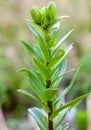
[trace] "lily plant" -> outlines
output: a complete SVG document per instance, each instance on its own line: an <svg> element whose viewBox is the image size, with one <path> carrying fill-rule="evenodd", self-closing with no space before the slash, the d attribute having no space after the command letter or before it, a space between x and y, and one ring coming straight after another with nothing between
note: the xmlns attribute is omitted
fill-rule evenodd
<svg viewBox="0 0 91 130"><path fill-rule="evenodd" d="M71 44L65 48L62 47L62 45L67 38L72 33L73 29L71 30L67 33L59 40L57 40L60 29L60 20L69 16L64 16L56 17L56 6L54 2L50 2L47 7L39 8L38 6L34 6L32 7L30 12L32 19L33 20L26 20L26 23L29 29L33 34L35 37L35 43L32 45L24 41L21 41L29 56L32 56L31 62L32 60L33 65L31 69L25 68L20 69L19 71L22 72L22 71L27 73L28 78L32 92L27 91L29 90L19 89L18 91L25 94L40 104L41 108L34 107L29 109L29 111L37 123L40 129L41 130L67 130L69 127L68 123L64 125L62 125L62 121L63 121L67 113L82 100L88 96L90 94L86 94L70 101L66 103L61 103L61 100L71 89L78 73L80 67L77 69L69 85L61 92L60 91L61 85L62 87L62 82L66 74L67 74L73 70L74 69L67 71L67 65L66 58L69 53L73 47L73 44Z"/></svg>

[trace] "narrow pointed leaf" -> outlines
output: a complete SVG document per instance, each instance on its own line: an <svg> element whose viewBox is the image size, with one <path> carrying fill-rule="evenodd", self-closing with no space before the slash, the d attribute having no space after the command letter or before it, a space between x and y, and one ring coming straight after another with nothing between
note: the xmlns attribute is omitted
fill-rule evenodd
<svg viewBox="0 0 91 130"><path fill-rule="evenodd" d="M44 80L41 74L40 73L40 72L32 70L32 72L40 83L41 83L41 86L45 89L46 88Z"/></svg>
<svg viewBox="0 0 91 130"><path fill-rule="evenodd" d="M62 97L68 93L71 89L75 81L79 71L80 67L79 67L75 73L68 87L64 89L65 90L61 93L61 97Z"/></svg>
<svg viewBox="0 0 91 130"><path fill-rule="evenodd" d="M50 72L44 65L44 64L39 61L35 58L33 58L33 60L35 64L39 70L41 74L42 74L45 79L50 79Z"/></svg>
<svg viewBox="0 0 91 130"><path fill-rule="evenodd" d="M67 56L68 52L70 52L70 51L73 47L73 43L71 44L65 49L66 53Z"/></svg>
<svg viewBox="0 0 91 130"><path fill-rule="evenodd" d="M75 99L69 102L62 106L58 109L54 111L50 118L52 121L59 113L59 112L67 108L69 108L69 109L75 106L76 105L82 100L87 97L90 93L89 93L87 94L86 94Z"/></svg>
<svg viewBox="0 0 91 130"><path fill-rule="evenodd" d="M57 57L52 60L49 64L48 67L50 68L54 67L59 63L63 56L64 56L65 52L62 48L60 51L61 51L61 54Z"/></svg>
<svg viewBox="0 0 91 130"><path fill-rule="evenodd" d="M52 27L62 19L64 18L68 18L70 16L65 16L67 15L63 16L62 16L55 18L49 27Z"/></svg>
<svg viewBox="0 0 91 130"><path fill-rule="evenodd" d="M58 75L61 75L65 73L66 73L67 66L65 57L62 62L58 65L54 72L52 76L52 81L56 79L58 79L56 78L60 76ZM61 81L57 81L54 85L53 83L53 88L59 88L61 86L64 76L59 80Z"/></svg>
<svg viewBox="0 0 91 130"><path fill-rule="evenodd" d="M62 93L61 91L61 93L56 100L54 104L55 105L60 101L62 97L66 95L71 89L72 88L76 78L80 68L80 66L75 73L70 83L67 88L64 89Z"/></svg>
<svg viewBox="0 0 91 130"><path fill-rule="evenodd" d="M73 29L70 31L61 38L61 41L60 39L54 48L52 54L54 54L59 48L62 44L69 36L73 31Z"/></svg>
<svg viewBox="0 0 91 130"><path fill-rule="evenodd" d="M39 100L36 101L44 108L44 109L47 113L50 112L49 107L48 109L47 105L45 101L46 101L44 94L43 96L44 90L44 88L41 83L40 85L36 79L37 78L33 75L34 74L25 68L23 68L18 71L20 72L25 72L23 71L27 72L29 81L30 82L30 86L36 95L38 96ZM32 95L30 95L32 99L33 98L36 100ZM25 92L26 94L27 95L29 96L29 93ZM24 94L24 91L22 91L23 92Z"/></svg>
<svg viewBox="0 0 91 130"><path fill-rule="evenodd" d="M67 124L66 124L60 129L63 130L68 130L69 126L68 122Z"/></svg>
<svg viewBox="0 0 91 130"><path fill-rule="evenodd" d="M47 61L51 60L50 59L50 57L46 43L46 40L44 39L43 38L40 34L38 38L38 43L40 47L41 52L44 57L46 60Z"/></svg>
<svg viewBox="0 0 91 130"><path fill-rule="evenodd" d="M28 96L34 100L38 102L39 102L38 98L33 95L28 91L23 89L18 89L17 91L22 93Z"/></svg>
<svg viewBox="0 0 91 130"><path fill-rule="evenodd" d="M20 70L18 71L22 72L21 71L25 72L23 71L27 72L29 81L31 85L31 87L39 98L42 100L44 99L43 93L44 91L44 87L42 87L42 86L38 81L32 72L27 69L23 68Z"/></svg>
<svg viewBox="0 0 91 130"><path fill-rule="evenodd" d="M62 80L62 76L63 77L67 74L75 70L73 69L70 70L60 75L56 78L54 79L56 80L53 80L50 87L53 87L55 83L59 81L61 78Z"/></svg>
<svg viewBox="0 0 91 130"><path fill-rule="evenodd" d="M65 53L58 63L59 64L55 65L55 67L53 69L53 74L55 72L58 66L60 66L60 65L65 58L72 48L73 46L72 45L74 44L70 44L65 50ZM58 86L59 86L59 85L58 84Z"/></svg>
<svg viewBox="0 0 91 130"><path fill-rule="evenodd" d="M65 53L57 65L57 66L54 67L56 68L52 68L55 70L63 60L64 58L65 60L65 58L70 51L73 47L73 44L71 44L65 49Z"/></svg>
<svg viewBox="0 0 91 130"><path fill-rule="evenodd" d="M36 43L34 46L34 51L36 52L37 56L40 61L44 62L44 58L43 57L40 49L38 45Z"/></svg>
<svg viewBox="0 0 91 130"><path fill-rule="evenodd" d="M52 37L53 41L56 41L59 31L59 28L58 28L54 30L53 30L51 34L51 39Z"/></svg>
<svg viewBox="0 0 91 130"><path fill-rule="evenodd" d="M54 123L55 129L61 124L65 117L68 111L68 109L64 110L63 111L59 113L58 117L54 120Z"/></svg>
<svg viewBox="0 0 91 130"><path fill-rule="evenodd" d="M48 130L48 125L47 127L48 122L47 124L47 119L46 115L42 112L43 111L39 109L35 107L35 108L28 109L28 110L31 114L35 120L41 130Z"/></svg>
<svg viewBox="0 0 91 130"><path fill-rule="evenodd" d="M50 111L46 104L43 102L37 97L33 95L29 92L28 91L23 89L19 89L18 91L28 96L34 100L38 102L36 103L39 103L44 109L47 113L50 112Z"/></svg>
<svg viewBox="0 0 91 130"><path fill-rule="evenodd" d="M39 60L43 61L43 58L38 49L38 53L36 49L34 50L29 44L24 41L21 41L21 42L25 48L29 55L30 55L37 57Z"/></svg>
<svg viewBox="0 0 91 130"><path fill-rule="evenodd" d="M46 45L46 40L43 33L36 28L31 22L27 20L26 23L29 28L36 37L38 41L38 43L40 47L42 53L44 57L47 61L50 59L49 53Z"/></svg>
<svg viewBox="0 0 91 130"><path fill-rule="evenodd" d="M21 41L21 42L26 49L28 53L34 55L35 57L36 53L32 47L27 43L25 41Z"/></svg>
<svg viewBox="0 0 91 130"><path fill-rule="evenodd" d="M26 23L28 27L35 36L37 39L39 36L40 34L44 39L44 37L43 33L36 28L30 20L26 20Z"/></svg>
<svg viewBox="0 0 91 130"><path fill-rule="evenodd" d="M66 63L66 59L64 58L63 60L52 73L52 81L56 79L59 75L61 75L66 72L67 64Z"/></svg>

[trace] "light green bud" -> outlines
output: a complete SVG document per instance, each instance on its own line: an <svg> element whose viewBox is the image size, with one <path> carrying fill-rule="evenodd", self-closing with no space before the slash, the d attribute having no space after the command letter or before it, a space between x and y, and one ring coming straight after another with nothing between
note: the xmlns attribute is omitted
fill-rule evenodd
<svg viewBox="0 0 91 130"><path fill-rule="evenodd" d="M45 7L44 6L41 10L41 15L42 13L41 20L41 24L44 28L47 27L47 26L49 22L49 20L47 18L47 8Z"/></svg>
<svg viewBox="0 0 91 130"><path fill-rule="evenodd" d="M41 12L39 7L35 6L33 6L31 10L31 15L33 19L36 24L41 24Z"/></svg>
<svg viewBox="0 0 91 130"><path fill-rule="evenodd" d="M48 8L44 7L42 9L41 7L41 11L42 17L44 15L46 18L46 9Z"/></svg>
<svg viewBox="0 0 91 130"><path fill-rule="evenodd" d="M54 2L50 2L48 6L48 8L51 14L52 19L54 19L56 15L56 6Z"/></svg>
<svg viewBox="0 0 91 130"><path fill-rule="evenodd" d="M48 8L44 7L41 9L42 16L44 17L49 21L51 21L52 20L51 15L51 14Z"/></svg>
<svg viewBox="0 0 91 130"><path fill-rule="evenodd" d="M51 22L52 18L50 10L47 8L46 12L46 16L49 22Z"/></svg>

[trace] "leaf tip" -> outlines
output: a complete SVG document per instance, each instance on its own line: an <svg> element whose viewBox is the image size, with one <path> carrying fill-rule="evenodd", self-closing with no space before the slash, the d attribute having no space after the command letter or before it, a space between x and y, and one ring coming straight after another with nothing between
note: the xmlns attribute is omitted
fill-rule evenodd
<svg viewBox="0 0 91 130"><path fill-rule="evenodd" d="M20 68L22 69L17 70L17 72L29 71L25 68Z"/></svg>

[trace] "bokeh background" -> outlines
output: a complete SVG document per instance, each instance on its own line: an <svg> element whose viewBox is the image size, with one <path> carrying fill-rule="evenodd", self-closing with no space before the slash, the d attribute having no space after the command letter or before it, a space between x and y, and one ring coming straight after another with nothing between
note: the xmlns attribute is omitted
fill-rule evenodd
<svg viewBox="0 0 91 130"><path fill-rule="evenodd" d="M27 108L39 105L24 95L17 92L17 89L21 88L28 89L30 90L28 81L26 79L26 75L19 73L16 71L22 67L31 67L31 64L29 62L28 58L29 58L26 54L20 42L21 39L26 41L32 44L32 42L34 39L33 35L31 33L26 26L25 21L26 18L31 19L30 12L32 5L37 5L41 7L43 6L47 6L50 1L51 0L0 0L0 119L0 130L35 130L33 123L31 123L31 120L27 111ZM66 101L74 98L85 93L89 92L91 87L91 0L54 0L57 6L57 16L63 15L67 15L71 17L70 18L66 18L62 20L61 21L61 28L59 38L60 38L67 32L73 28L74 30L70 37L66 40L65 45L72 43L74 43L74 47L72 51L70 53L68 57L68 69L73 68L77 68L81 63L82 65L79 74L71 91L65 98ZM67 120L71 121L70 122L70 126L71 126L70 130L91 130L90 126L88 125L90 124L88 110L90 106L88 105L91 103L91 99L87 100L84 101L73 111L71 115L68 115ZM64 87L68 85L73 75L73 73L66 76L63 86ZM36 130L38 130L37 127Z"/></svg>

